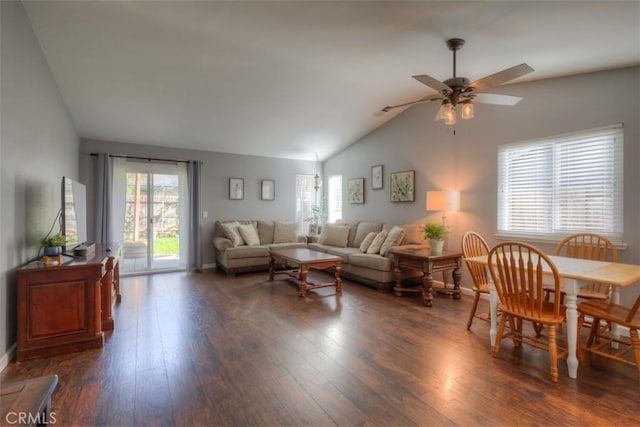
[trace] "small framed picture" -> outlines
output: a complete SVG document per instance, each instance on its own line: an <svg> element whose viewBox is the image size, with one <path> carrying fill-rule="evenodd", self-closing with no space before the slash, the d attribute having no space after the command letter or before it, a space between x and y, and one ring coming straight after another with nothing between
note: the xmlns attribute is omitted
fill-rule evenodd
<svg viewBox="0 0 640 427"><path fill-rule="evenodd" d="M415 197L415 170L407 171L391 173L390 176L391 202L413 202Z"/></svg>
<svg viewBox="0 0 640 427"><path fill-rule="evenodd" d="M375 190L378 189L382 189L383 187L383 165L376 165L371 167L371 188Z"/></svg>
<svg viewBox="0 0 640 427"><path fill-rule="evenodd" d="M275 200L275 181L273 180L262 180L261 183L261 199L264 200Z"/></svg>
<svg viewBox="0 0 640 427"><path fill-rule="evenodd" d="M244 197L244 179L240 178L229 178L229 200L242 200Z"/></svg>
<svg viewBox="0 0 640 427"><path fill-rule="evenodd" d="M364 178L358 178L356 179L352 179L348 181L348 203L357 204L364 204Z"/></svg>

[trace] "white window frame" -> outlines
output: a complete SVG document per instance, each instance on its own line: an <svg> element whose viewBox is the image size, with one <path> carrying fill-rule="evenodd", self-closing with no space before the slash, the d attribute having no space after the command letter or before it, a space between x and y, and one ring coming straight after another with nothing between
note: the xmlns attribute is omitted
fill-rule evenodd
<svg viewBox="0 0 640 427"><path fill-rule="evenodd" d="M312 213L311 209L317 202L317 195L314 186L314 176L305 174L296 174L296 221L298 225L298 233L304 235L308 233L309 223L307 219L311 217Z"/></svg>
<svg viewBox="0 0 640 427"><path fill-rule="evenodd" d="M623 238L623 165L624 151L623 124L609 126L512 144L498 146L498 179L497 238L553 243L557 242L566 236L578 232L593 232L606 236L621 248L626 247Z"/></svg>
<svg viewBox="0 0 640 427"><path fill-rule="evenodd" d="M327 190L328 206L327 205L328 213L328 223L335 223L336 220L342 219L342 180L342 175L331 175L328 180Z"/></svg>

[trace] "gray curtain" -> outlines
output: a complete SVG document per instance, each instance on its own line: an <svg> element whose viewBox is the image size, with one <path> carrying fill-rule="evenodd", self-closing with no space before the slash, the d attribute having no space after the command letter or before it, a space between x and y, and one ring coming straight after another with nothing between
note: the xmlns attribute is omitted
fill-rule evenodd
<svg viewBox="0 0 640 427"><path fill-rule="evenodd" d="M189 244L188 265L189 269L200 269L202 265L201 230L202 206L202 162L198 161L190 161L187 165L187 169L189 197Z"/></svg>
<svg viewBox="0 0 640 427"><path fill-rule="evenodd" d="M112 240L112 233L113 227L111 214L112 210L111 203L112 185L113 167L110 155L106 153L100 153L96 156L95 167L95 207L94 211L95 221L94 237L96 243L110 243Z"/></svg>

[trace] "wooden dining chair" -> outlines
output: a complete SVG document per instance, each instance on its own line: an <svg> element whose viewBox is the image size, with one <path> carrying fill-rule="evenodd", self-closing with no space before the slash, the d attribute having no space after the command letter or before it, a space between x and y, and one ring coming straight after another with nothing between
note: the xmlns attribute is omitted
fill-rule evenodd
<svg viewBox="0 0 640 427"><path fill-rule="evenodd" d="M483 264L465 261L467 267L470 273L473 283L474 300L469 315L467 323L467 330L469 330L472 324L474 317L484 321L490 321L490 317L486 316L480 316L476 315L476 311L481 294L489 294L490 287L489 280L489 274L485 265ZM477 233L472 231L468 231L462 236L461 246L464 259L465 258L488 255L489 251L489 247L485 240Z"/></svg>
<svg viewBox="0 0 640 427"><path fill-rule="evenodd" d="M565 311L557 297L553 302L545 300L543 267L546 265L551 272L554 292L560 292L560 278L555 264L543 253L533 246L525 243L511 241L498 244L490 250L488 260L489 270L499 297L501 315L492 357L498 357L502 338L511 338L515 346L519 346L523 343L542 349L546 349L549 353L551 378L554 383L558 381L557 360L567 358L567 348L557 346L556 329L564 321ZM523 329L523 321L530 321L535 325L547 325L549 337L545 340L539 337L526 335ZM505 334L506 321L510 321L511 329Z"/></svg>
<svg viewBox="0 0 640 427"><path fill-rule="evenodd" d="M640 294L630 309L606 300L591 299L579 304L577 309L579 313L578 330L578 337L580 337L580 330L584 323L585 316L591 316L593 320L588 337L583 345L579 345L577 354L580 364L584 363L584 350L595 354L627 364L636 365L638 372L638 376L640 380L640 340L638 334L640 327ZM623 337L616 338L611 335L611 328L612 323L629 328L630 340ZM603 320L609 327L604 328L598 327ZM629 351L633 351L633 358L626 357ZM617 350L612 346L612 342L618 342Z"/></svg>
<svg viewBox="0 0 640 427"><path fill-rule="evenodd" d="M555 255L560 256L600 261L618 262L618 253L617 249L609 239L594 233L578 233L566 237L555 247ZM610 285L601 283L590 283L579 289L577 296L584 299L591 299L608 300L610 293ZM564 293L561 298L561 303L564 298Z"/></svg>

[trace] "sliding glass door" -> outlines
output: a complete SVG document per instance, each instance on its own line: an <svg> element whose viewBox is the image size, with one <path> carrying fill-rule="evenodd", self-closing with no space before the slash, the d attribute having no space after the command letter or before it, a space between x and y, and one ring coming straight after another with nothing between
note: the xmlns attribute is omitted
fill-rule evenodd
<svg viewBox="0 0 640 427"><path fill-rule="evenodd" d="M186 264L187 232L184 230L187 224L186 209L186 171L178 165L146 164L128 162L126 175L123 260L122 258L123 273L130 273L163 270L185 269Z"/></svg>

